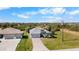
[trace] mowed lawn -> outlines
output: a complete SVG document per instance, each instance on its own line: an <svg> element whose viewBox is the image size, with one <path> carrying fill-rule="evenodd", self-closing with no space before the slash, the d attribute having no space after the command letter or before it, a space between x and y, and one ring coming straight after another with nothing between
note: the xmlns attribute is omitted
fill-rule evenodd
<svg viewBox="0 0 79 59"><path fill-rule="evenodd" d="M57 31L55 37L57 38L46 38L42 39L42 41L46 47L50 50L65 49L70 48L79 48L79 35L72 34L67 32L64 32L64 40L62 42L61 36L61 32L59 31L58 33Z"/></svg>
<svg viewBox="0 0 79 59"><path fill-rule="evenodd" d="M32 40L29 38L28 33L25 32L23 35L23 37L19 43L16 48L16 51L31 51L32 49Z"/></svg>

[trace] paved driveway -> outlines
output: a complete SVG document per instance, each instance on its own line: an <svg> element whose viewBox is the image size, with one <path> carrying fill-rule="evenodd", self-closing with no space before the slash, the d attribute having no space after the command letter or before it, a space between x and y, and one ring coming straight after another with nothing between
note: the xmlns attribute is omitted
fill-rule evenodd
<svg viewBox="0 0 79 59"><path fill-rule="evenodd" d="M0 44L0 51L15 51L17 45L20 41L20 39L8 39L6 40L0 39L2 42Z"/></svg>
<svg viewBox="0 0 79 59"><path fill-rule="evenodd" d="M45 47L40 38L32 38L33 47L33 51L47 51L49 50Z"/></svg>

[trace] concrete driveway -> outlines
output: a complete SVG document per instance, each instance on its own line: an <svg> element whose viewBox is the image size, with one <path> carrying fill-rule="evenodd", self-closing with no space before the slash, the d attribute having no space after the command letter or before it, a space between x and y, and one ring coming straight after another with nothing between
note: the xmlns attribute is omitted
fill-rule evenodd
<svg viewBox="0 0 79 59"><path fill-rule="evenodd" d="M17 45L20 41L22 39L5 39L7 40L0 39L1 43L0 44L0 51L15 51Z"/></svg>
<svg viewBox="0 0 79 59"><path fill-rule="evenodd" d="M32 52L33 51L49 51L44 45L41 40L41 38L32 38L33 48Z"/></svg>

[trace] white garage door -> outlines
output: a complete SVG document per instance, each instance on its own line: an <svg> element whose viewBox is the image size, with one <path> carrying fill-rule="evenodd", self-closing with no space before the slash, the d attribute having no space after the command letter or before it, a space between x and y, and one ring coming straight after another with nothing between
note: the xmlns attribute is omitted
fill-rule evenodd
<svg viewBox="0 0 79 59"><path fill-rule="evenodd" d="M40 34L31 34L31 37L34 38L40 38Z"/></svg>

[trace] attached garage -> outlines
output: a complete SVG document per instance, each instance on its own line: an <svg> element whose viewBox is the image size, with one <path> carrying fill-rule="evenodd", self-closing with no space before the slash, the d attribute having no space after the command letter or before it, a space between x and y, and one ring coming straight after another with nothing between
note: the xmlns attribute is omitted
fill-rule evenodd
<svg viewBox="0 0 79 59"><path fill-rule="evenodd" d="M30 30L30 36L33 38L40 38L41 30L38 28L34 28Z"/></svg>
<svg viewBox="0 0 79 59"><path fill-rule="evenodd" d="M22 38L22 34L4 34L3 37L5 39L21 39Z"/></svg>
<svg viewBox="0 0 79 59"><path fill-rule="evenodd" d="M13 28L7 28L2 30L1 29L0 38L5 39L21 39L22 37L23 32L17 29Z"/></svg>
<svg viewBox="0 0 79 59"><path fill-rule="evenodd" d="M52 37L52 32L49 31L41 28L34 28L30 30L30 35L32 38L36 38L47 37Z"/></svg>
<svg viewBox="0 0 79 59"><path fill-rule="evenodd" d="M12 35L6 34L8 35L4 34L3 37L5 39L13 39L14 37L14 35Z"/></svg>

